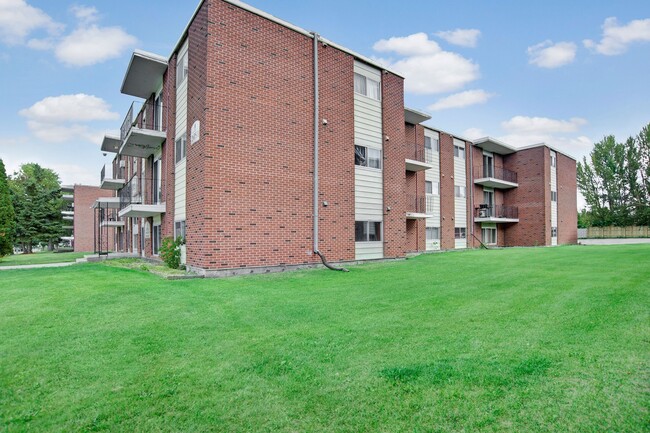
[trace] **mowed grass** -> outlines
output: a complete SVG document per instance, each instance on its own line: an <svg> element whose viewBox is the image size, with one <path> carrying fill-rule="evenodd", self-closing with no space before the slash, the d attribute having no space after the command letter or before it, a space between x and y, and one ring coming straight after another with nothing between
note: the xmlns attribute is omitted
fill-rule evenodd
<svg viewBox="0 0 650 433"><path fill-rule="evenodd" d="M39 264L61 263L68 262L73 262L89 253L83 252L37 252L39 253L25 254L18 254L7 256L0 258L0 267L5 266L30 265Z"/></svg>
<svg viewBox="0 0 650 433"><path fill-rule="evenodd" d="M168 281L141 271L85 263L68 268L3 271L0 275L0 430L14 431L245 432L639 432L650 429L650 245L491 250L427 255L404 261L351 267L351 273L317 270L230 279Z"/></svg>

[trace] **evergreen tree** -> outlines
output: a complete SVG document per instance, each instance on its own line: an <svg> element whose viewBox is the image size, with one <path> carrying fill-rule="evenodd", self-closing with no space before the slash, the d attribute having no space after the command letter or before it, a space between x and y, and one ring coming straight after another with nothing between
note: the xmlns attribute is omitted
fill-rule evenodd
<svg viewBox="0 0 650 433"><path fill-rule="evenodd" d="M63 233L63 222L61 212L63 204L61 196L59 177L54 171L44 168L37 164L31 163L22 165L20 171L11 178L10 183L12 194L12 199L16 216L16 238L23 246L24 252L31 253L33 244L40 242L55 243Z"/></svg>
<svg viewBox="0 0 650 433"><path fill-rule="evenodd" d="M4 256L9 255L13 252L13 244L15 232L15 215L8 183L5 167L1 158L0 161L0 259Z"/></svg>

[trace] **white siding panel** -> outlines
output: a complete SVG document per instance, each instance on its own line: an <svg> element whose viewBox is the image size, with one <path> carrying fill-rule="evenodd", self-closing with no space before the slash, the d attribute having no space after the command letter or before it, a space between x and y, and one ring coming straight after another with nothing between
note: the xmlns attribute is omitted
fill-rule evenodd
<svg viewBox="0 0 650 433"><path fill-rule="evenodd" d="M369 169L357 166L355 169L355 221L383 221L383 198L382 175L381 170Z"/></svg>
<svg viewBox="0 0 650 433"><path fill-rule="evenodd" d="M466 239L455 239L455 249L463 249L467 248L467 243Z"/></svg>
<svg viewBox="0 0 650 433"><path fill-rule="evenodd" d="M355 61L354 66L354 72L360 74L377 81L381 81L381 72L376 68L367 64L361 62Z"/></svg>
<svg viewBox="0 0 650 433"><path fill-rule="evenodd" d="M355 260L379 259L383 258L383 242L355 242Z"/></svg>
<svg viewBox="0 0 650 433"><path fill-rule="evenodd" d="M550 153L556 162L556 167L551 166L550 168L551 172L550 175L551 191L557 192L557 154L552 151ZM558 227L558 211L557 202L551 201L551 227ZM551 237L551 245L557 245L557 237Z"/></svg>
<svg viewBox="0 0 650 433"><path fill-rule="evenodd" d="M466 214L467 214L466 208L467 204L466 199L455 197L455 227L467 227L467 218Z"/></svg>
<svg viewBox="0 0 650 433"><path fill-rule="evenodd" d="M175 221L186 220L186 160L182 160L175 166L175 184L174 217ZM188 78L176 88L176 131L175 129L176 138L180 137L187 129L187 88ZM179 52L178 58L188 51L188 43L186 40ZM187 142L187 148L189 151L189 136ZM171 144L175 147L175 142Z"/></svg>

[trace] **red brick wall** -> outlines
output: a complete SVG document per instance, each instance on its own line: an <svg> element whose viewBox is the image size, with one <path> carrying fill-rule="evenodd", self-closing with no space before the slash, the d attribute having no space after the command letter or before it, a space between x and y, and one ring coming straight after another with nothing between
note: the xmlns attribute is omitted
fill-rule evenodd
<svg viewBox="0 0 650 433"><path fill-rule="evenodd" d="M384 167L383 171L384 187L384 258L403 257L407 251L406 240L406 213L407 209L405 197L406 189L406 176L405 165L406 153L404 107L403 79L390 73L384 73L383 77L382 90L382 111L383 135L389 139L384 141Z"/></svg>
<svg viewBox="0 0 650 433"><path fill-rule="evenodd" d="M453 249L455 246L455 222L454 224L455 212L454 169L454 152L453 137L443 132L440 132L440 191L441 228L440 232L441 240L441 249Z"/></svg>
<svg viewBox="0 0 650 433"><path fill-rule="evenodd" d="M353 75L354 61L353 57L336 49L319 44L319 171L319 250L331 261L353 260L355 256L354 232L355 210L354 196L355 184L354 145L354 98ZM303 203L311 199L312 195L303 198ZM322 205L323 201L329 202L327 208ZM305 144L309 143L309 137L305 137ZM323 119L327 119L327 125L322 124Z"/></svg>
<svg viewBox="0 0 650 433"><path fill-rule="evenodd" d="M562 154L557 153L558 209L558 244L577 244L577 191L576 168L576 161Z"/></svg>
<svg viewBox="0 0 650 433"><path fill-rule="evenodd" d="M517 172L519 186L505 192L504 197L504 204L518 207L519 217L519 222L505 226L505 234L507 245L512 246L527 246L550 245L550 173L548 148L541 146L530 149L522 150L504 157L504 167L509 170Z"/></svg>
<svg viewBox="0 0 650 433"><path fill-rule="evenodd" d="M79 252L93 252L95 249L95 218L94 211L91 207L99 197L110 197L114 196L114 192L109 190L104 190L98 187L83 185L74 185L74 218L73 222L74 232L74 251ZM113 229L110 229L109 238L110 249L113 250Z"/></svg>

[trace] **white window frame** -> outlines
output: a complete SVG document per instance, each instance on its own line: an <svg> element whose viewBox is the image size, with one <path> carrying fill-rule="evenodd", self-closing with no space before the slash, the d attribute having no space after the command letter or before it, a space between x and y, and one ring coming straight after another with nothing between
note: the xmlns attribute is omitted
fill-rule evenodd
<svg viewBox="0 0 650 433"><path fill-rule="evenodd" d="M365 75L355 72L354 75L354 91L355 93L369 98L377 101L381 101L381 82L365 76ZM369 83L375 85L376 85L377 92L377 96L376 98L370 95L369 88Z"/></svg>
<svg viewBox="0 0 650 433"><path fill-rule="evenodd" d="M440 227L426 227L426 240L429 241L435 241L440 240ZM436 236L431 237L430 238L430 233L432 233Z"/></svg>
<svg viewBox="0 0 650 433"><path fill-rule="evenodd" d="M551 227L551 237L553 237L557 238L557 236L558 228L556 227Z"/></svg>
<svg viewBox="0 0 650 433"><path fill-rule="evenodd" d="M162 234L161 223L156 225L152 225L152 253L155 257L159 255L162 241Z"/></svg>
<svg viewBox="0 0 650 433"><path fill-rule="evenodd" d="M359 145L355 145L355 165L357 166L364 167L372 169L381 170L383 166L382 150L370 147ZM356 156L357 148L364 149L364 153L365 153L364 157L365 159L362 164L357 164L357 160ZM369 165L371 159L378 162L379 167L376 167ZM376 154L371 158L370 154L372 153Z"/></svg>
<svg viewBox="0 0 650 433"><path fill-rule="evenodd" d="M465 160L465 148L460 146L454 145L454 157L457 158L464 160Z"/></svg>
<svg viewBox="0 0 650 433"><path fill-rule="evenodd" d="M178 220L180 221L175 221L174 226L174 237L175 239L179 237L180 235L184 240L186 236L186 220Z"/></svg>
<svg viewBox="0 0 650 433"><path fill-rule="evenodd" d="M557 191L551 191L551 201L553 202L557 202L558 200L558 195Z"/></svg>
<svg viewBox="0 0 650 433"><path fill-rule="evenodd" d="M467 194L465 186L456 186L458 185L454 186L455 197L458 198L466 198L466 194Z"/></svg>
<svg viewBox="0 0 650 433"><path fill-rule="evenodd" d="M550 155L550 163L551 167L556 167L557 165L557 159L556 154L552 153Z"/></svg>
<svg viewBox="0 0 650 433"><path fill-rule="evenodd" d="M176 86L178 87L185 81L189 74L188 55L187 51L177 60L176 79Z"/></svg>
<svg viewBox="0 0 650 433"><path fill-rule="evenodd" d="M176 139L175 144L175 158L176 164L180 163L186 158L187 142L187 135L185 131L181 136ZM180 153L180 158L179 156Z"/></svg>
<svg viewBox="0 0 650 433"><path fill-rule="evenodd" d="M457 239L466 239L466 227L455 227L454 234L454 238Z"/></svg>
<svg viewBox="0 0 650 433"><path fill-rule="evenodd" d="M481 239L484 244L489 245L496 245L498 242L498 231L496 226L488 226L486 227L481 227ZM486 241L485 232L489 231L494 234L489 235L494 237L493 242L492 240Z"/></svg>
<svg viewBox="0 0 650 433"><path fill-rule="evenodd" d="M355 242L381 242L383 239L383 222L379 221L355 221ZM370 224L378 224L379 228L376 234L378 237L378 239L370 240ZM364 224L365 240L357 240L357 225Z"/></svg>

